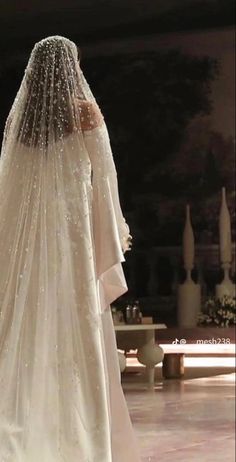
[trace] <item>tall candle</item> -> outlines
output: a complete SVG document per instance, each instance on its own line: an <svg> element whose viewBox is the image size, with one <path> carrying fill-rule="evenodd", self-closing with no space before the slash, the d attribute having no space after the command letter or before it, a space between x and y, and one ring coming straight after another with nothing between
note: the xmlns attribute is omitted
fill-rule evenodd
<svg viewBox="0 0 236 462"><path fill-rule="evenodd" d="M232 259L232 253L231 230L231 223L229 211L226 200L226 192L224 186L222 189L222 198L220 211L219 218L219 227L220 249L220 257L221 263L230 263Z"/></svg>
<svg viewBox="0 0 236 462"><path fill-rule="evenodd" d="M190 213L190 207L188 204L186 207L186 218L184 230L183 235L183 253L184 267L185 269L188 273L193 269L194 265L194 236L191 222Z"/></svg>

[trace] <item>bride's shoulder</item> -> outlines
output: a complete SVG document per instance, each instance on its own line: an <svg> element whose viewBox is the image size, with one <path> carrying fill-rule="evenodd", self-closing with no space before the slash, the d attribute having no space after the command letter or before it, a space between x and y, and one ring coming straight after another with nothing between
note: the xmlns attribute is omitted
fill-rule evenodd
<svg viewBox="0 0 236 462"><path fill-rule="evenodd" d="M77 105L80 116L80 122L82 130L91 130L103 124L104 120L103 116L99 107L95 101L91 101L81 100L77 99Z"/></svg>

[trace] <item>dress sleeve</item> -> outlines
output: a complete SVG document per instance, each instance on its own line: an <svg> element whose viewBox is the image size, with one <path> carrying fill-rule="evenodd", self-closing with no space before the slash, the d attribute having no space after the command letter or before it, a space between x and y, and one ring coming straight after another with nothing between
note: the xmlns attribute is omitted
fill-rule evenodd
<svg viewBox="0 0 236 462"><path fill-rule="evenodd" d="M93 188L99 190L99 194L103 196L103 201L109 201L109 205L113 210L114 212L121 245L123 252L124 252L130 249L130 241L131 237L129 227L123 215L120 204L119 190L118 186L117 173L113 157L108 131L101 113L97 105L90 103L89 111L87 107L83 119L84 127L87 127L84 131L84 138L86 147L88 152L92 167L93 182Z"/></svg>
<svg viewBox="0 0 236 462"><path fill-rule="evenodd" d="M85 125L83 130L85 145L91 162L92 170L93 202L92 206L93 212L93 223L98 276L103 282L103 286L106 287L106 299L110 303L127 290L126 284L120 262L124 261L124 254L130 247L130 230L121 210L116 169L113 158L109 136L107 128L98 106L93 106L88 117L83 118Z"/></svg>

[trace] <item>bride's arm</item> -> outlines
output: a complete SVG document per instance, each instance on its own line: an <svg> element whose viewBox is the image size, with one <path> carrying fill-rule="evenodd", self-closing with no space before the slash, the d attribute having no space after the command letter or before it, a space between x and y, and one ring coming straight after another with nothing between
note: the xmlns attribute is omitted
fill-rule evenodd
<svg viewBox="0 0 236 462"><path fill-rule="evenodd" d="M84 132L88 130L89 131L99 126L102 126L104 122L104 119L102 114L97 104L94 102L79 100L78 101L78 107L80 118L79 116L82 131Z"/></svg>
<svg viewBox="0 0 236 462"><path fill-rule="evenodd" d="M129 227L124 217L121 209L116 169L113 158L108 131L102 114L98 106L95 102L80 102L79 105L81 127L83 131L85 143L91 162L93 174L93 185L99 189L102 195L104 189L104 200L106 200L105 194L105 190L107 186L107 181L109 184L109 189L112 199L112 206L114 209L119 235L123 251L130 250L132 236L131 238Z"/></svg>

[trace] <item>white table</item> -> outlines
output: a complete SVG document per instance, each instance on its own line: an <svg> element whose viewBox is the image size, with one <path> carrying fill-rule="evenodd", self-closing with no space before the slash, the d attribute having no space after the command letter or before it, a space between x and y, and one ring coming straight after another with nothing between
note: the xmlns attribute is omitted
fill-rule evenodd
<svg viewBox="0 0 236 462"><path fill-rule="evenodd" d="M115 330L118 349L124 350L125 353L131 350L137 350L137 357L138 361L146 366L146 374L149 385L152 386L154 385L155 375L155 365L162 361L164 356L164 352L162 348L155 343L155 331L159 329L167 328L166 324L127 324L123 325L119 324L114 326Z"/></svg>

